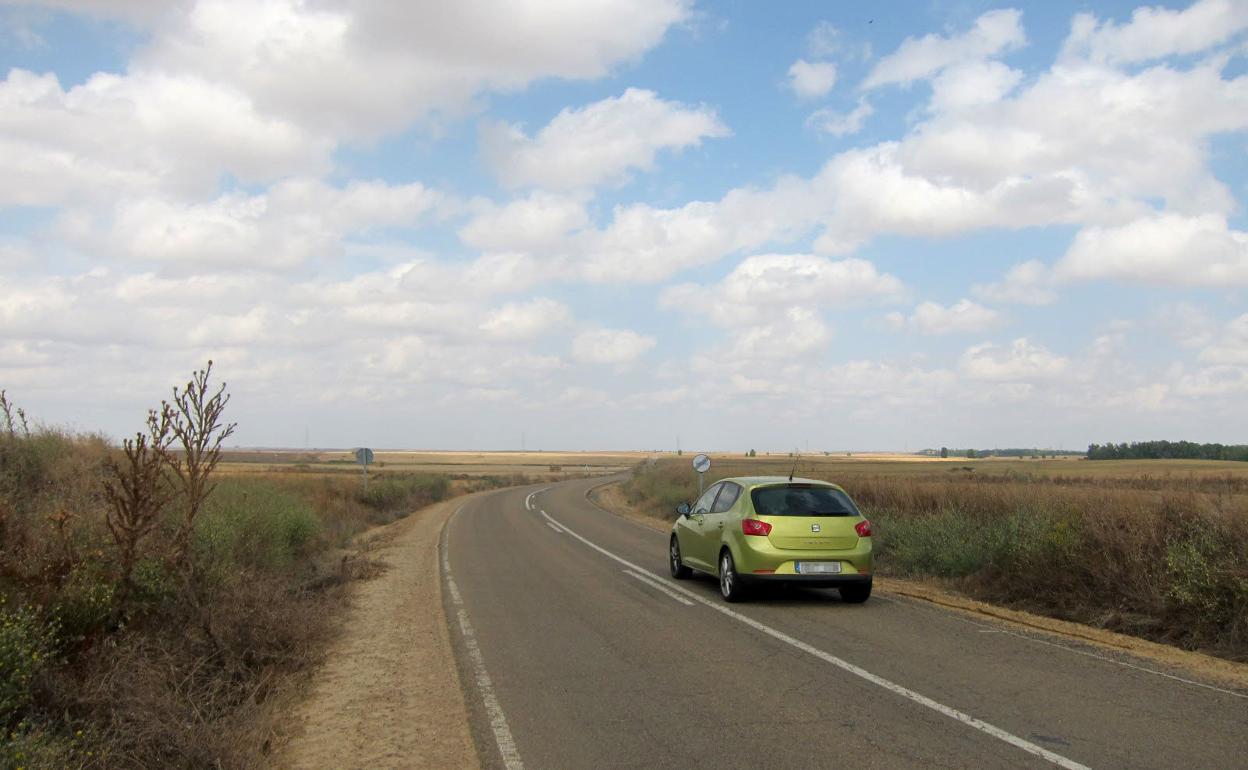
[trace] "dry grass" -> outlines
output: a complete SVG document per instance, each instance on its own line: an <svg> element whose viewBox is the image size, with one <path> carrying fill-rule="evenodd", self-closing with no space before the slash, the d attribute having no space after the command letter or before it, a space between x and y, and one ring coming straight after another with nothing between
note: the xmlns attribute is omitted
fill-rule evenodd
<svg viewBox="0 0 1248 770"><path fill-rule="evenodd" d="M106 522L109 505L103 487L115 449L99 438L39 428L29 433L0 431L0 732L0 767L141 768L197 767L240 768L263 766L268 745L270 704L320 658L347 582L378 576L384 567L352 543L357 534L454 494L528 481L527 477L496 472L460 478L392 466L371 475L367 493L358 473L291 471L292 462L270 470L272 457L242 465L221 478L194 522L186 566L172 567L164 557L177 543L184 518L175 498L137 545L131 580Z"/></svg>
<svg viewBox="0 0 1248 770"><path fill-rule="evenodd" d="M800 461L798 475L831 480L844 486L876 524L879 567L886 574L937 578L972 596L1240 660L1248 660L1248 469L1242 463L1191 461L1124 461L1120 462L983 460L934 463L820 458ZM696 495L697 479L684 459L644 463L623 489L630 503L656 517L670 520L675 505ZM706 483L726 476L788 473L793 460L718 458Z"/></svg>

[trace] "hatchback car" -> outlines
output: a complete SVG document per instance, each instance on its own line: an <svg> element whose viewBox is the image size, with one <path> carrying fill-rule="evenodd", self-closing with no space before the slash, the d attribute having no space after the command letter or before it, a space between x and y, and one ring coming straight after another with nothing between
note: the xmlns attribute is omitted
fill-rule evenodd
<svg viewBox="0 0 1248 770"><path fill-rule="evenodd" d="M847 493L840 486L822 481L781 477L746 477L720 480L707 489L692 506L684 502L677 509L679 516L672 528L669 549L671 576L685 580L694 569L718 578L721 593L728 602L740 601L751 583L780 582L819 587L837 587L844 602L865 603L872 590L872 531L870 522L863 516Z"/></svg>

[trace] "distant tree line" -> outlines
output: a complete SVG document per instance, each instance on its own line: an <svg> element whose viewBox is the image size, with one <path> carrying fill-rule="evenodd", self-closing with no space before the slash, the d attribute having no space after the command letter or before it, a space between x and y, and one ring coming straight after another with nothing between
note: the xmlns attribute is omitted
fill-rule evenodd
<svg viewBox="0 0 1248 770"><path fill-rule="evenodd" d="M1200 444L1187 441L1148 441L1127 443L1089 444L1086 457L1090 460L1142 459L1194 459L1248 461L1248 445L1228 445L1217 443Z"/></svg>
<svg viewBox="0 0 1248 770"><path fill-rule="evenodd" d="M1031 457L1035 458L1077 455L1082 455L1083 451L1059 450L1044 448L1024 448L962 449L943 447L939 449L925 449L918 452L919 455L928 456L976 458L997 457Z"/></svg>

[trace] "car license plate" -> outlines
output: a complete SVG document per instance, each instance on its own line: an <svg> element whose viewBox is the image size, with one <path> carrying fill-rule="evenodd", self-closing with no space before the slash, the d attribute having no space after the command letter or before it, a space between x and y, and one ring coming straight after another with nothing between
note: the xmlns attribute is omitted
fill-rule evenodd
<svg viewBox="0 0 1248 770"><path fill-rule="evenodd" d="M837 561L831 562L797 562L795 565L795 571L800 574L838 574L842 572L842 567L841 563Z"/></svg>

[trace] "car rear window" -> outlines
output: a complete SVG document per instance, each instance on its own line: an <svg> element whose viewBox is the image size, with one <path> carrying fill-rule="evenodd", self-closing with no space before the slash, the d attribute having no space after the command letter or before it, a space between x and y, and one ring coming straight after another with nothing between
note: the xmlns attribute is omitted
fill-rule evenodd
<svg viewBox="0 0 1248 770"><path fill-rule="evenodd" d="M762 487L752 490L751 495L755 511L758 515L773 516L855 516L860 515L857 508L846 494L836 489L821 486L792 484L781 486Z"/></svg>

